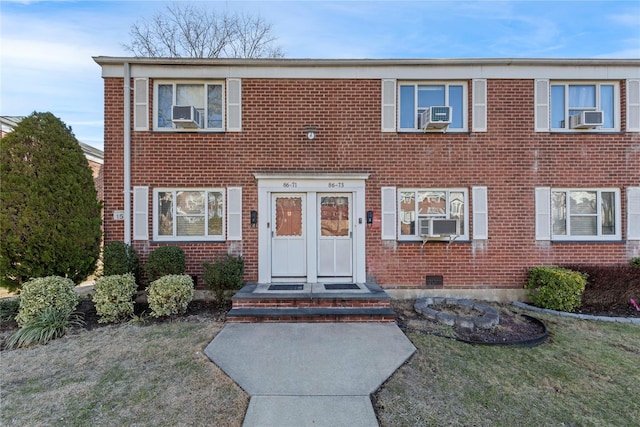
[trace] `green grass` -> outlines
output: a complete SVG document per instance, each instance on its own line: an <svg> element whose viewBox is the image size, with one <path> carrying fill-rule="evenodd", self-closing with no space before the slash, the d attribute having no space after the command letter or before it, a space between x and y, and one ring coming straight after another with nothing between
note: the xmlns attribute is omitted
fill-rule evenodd
<svg viewBox="0 0 640 427"><path fill-rule="evenodd" d="M543 345L529 349L474 345L432 335L408 334L418 351L376 394L375 399L381 426L424 426L428 425L479 426L555 426L559 425L582 426L627 426L636 423L640 414L640 325L620 324L574 320L547 316L543 317L552 335L551 340Z"/></svg>

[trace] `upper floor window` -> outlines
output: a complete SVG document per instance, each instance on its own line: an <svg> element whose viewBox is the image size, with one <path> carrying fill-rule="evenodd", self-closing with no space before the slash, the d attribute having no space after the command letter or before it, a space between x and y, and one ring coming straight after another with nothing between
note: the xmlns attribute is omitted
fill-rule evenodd
<svg viewBox="0 0 640 427"><path fill-rule="evenodd" d="M399 240L420 240L421 232L419 219L455 219L459 221L459 240L468 240L468 189L399 189L398 194L399 224Z"/></svg>
<svg viewBox="0 0 640 427"><path fill-rule="evenodd" d="M551 189L551 214L552 240L619 240L621 236L620 229L620 192L616 189Z"/></svg>
<svg viewBox="0 0 640 427"><path fill-rule="evenodd" d="M166 82L160 81L155 83L154 126L154 130L179 130L183 129L193 131L201 130L218 131L223 130L224 122L224 83L215 81L199 82L190 81L182 82Z"/></svg>
<svg viewBox="0 0 640 427"><path fill-rule="evenodd" d="M224 189L154 189L154 197L153 201L154 217L153 233L154 240L162 241L181 240L223 240L225 227L224 220L225 204Z"/></svg>
<svg viewBox="0 0 640 427"><path fill-rule="evenodd" d="M619 94L618 84L608 82L604 83L560 83L552 82L550 86L550 121L552 130L572 130L585 129L609 131L614 131L619 127L616 119L619 109L618 92Z"/></svg>
<svg viewBox="0 0 640 427"><path fill-rule="evenodd" d="M437 83L399 83L399 131L415 131L421 129L421 117L427 108L441 106L450 107L450 122L446 131L467 131L467 84L463 82Z"/></svg>

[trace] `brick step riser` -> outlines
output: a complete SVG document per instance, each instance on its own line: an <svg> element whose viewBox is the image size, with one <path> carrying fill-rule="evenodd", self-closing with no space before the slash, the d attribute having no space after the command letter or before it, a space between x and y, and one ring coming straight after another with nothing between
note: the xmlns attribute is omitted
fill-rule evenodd
<svg viewBox="0 0 640 427"><path fill-rule="evenodd" d="M338 316L332 315L330 316L304 316L300 317L294 316L273 316L275 317L253 316L229 317L225 320L229 323L275 323L279 322L298 323L326 323L345 322L360 323L364 322L379 323L395 322L395 318L392 316Z"/></svg>
<svg viewBox="0 0 640 427"><path fill-rule="evenodd" d="M314 300L251 300L244 299L239 301L233 300L232 308L390 308L390 302L388 299L378 300L328 300L324 299Z"/></svg>

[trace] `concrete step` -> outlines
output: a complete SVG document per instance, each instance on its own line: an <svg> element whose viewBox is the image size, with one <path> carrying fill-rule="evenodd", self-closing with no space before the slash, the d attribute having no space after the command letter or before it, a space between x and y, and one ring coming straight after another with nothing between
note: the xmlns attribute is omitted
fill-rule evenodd
<svg viewBox="0 0 640 427"><path fill-rule="evenodd" d="M356 288L352 292L345 290L327 290L324 285L311 284L301 284L296 287L301 290L294 292L287 291L270 292L267 286L256 284L248 284L232 298L232 309L227 315L227 321L232 322L394 322L395 314L391 308L389 295L376 284L351 285Z"/></svg>
<svg viewBox="0 0 640 427"><path fill-rule="evenodd" d="M281 308L272 307L268 308L233 308L227 314L227 322L259 323L260 322L308 322L312 323L319 322L391 322L395 321L395 312L389 307L318 307L296 308Z"/></svg>

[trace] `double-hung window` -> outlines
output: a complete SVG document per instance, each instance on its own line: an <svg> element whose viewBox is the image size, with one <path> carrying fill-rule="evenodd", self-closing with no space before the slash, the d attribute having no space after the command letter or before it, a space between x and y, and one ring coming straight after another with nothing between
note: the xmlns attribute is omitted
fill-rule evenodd
<svg viewBox="0 0 640 427"><path fill-rule="evenodd" d="M154 212L153 225L154 240L163 241L191 240L196 241L208 241L223 240L225 233L225 223L224 219L225 207L225 191L221 189L167 189L159 188L154 190L153 208Z"/></svg>
<svg viewBox="0 0 640 427"><path fill-rule="evenodd" d="M551 189L551 220L552 240L620 240L621 236L620 193L618 189Z"/></svg>
<svg viewBox="0 0 640 427"><path fill-rule="evenodd" d="M398 230L399 240L420 240L419 219L455 219L459 221L459 240L468 240L468 189L461 188L459 189L399 189L398 194L398 207L399 219Z"/></svg>
<svg viewBox="0 0 640 427"><path fill-rule="evenodd" d="M399 112L398 122L400 131L418 131L420 126L420 115L429 107L444 106L451 107L451 122L447 128L447 132L456 131L461 132L467 130L467 82L425 83L404 82L399 84Z"/></svg>
<svg viewBox="0 0 640 427"><path fill-rule="evenodd" d="M181 81L177 82L159 81L154 84L155 91L154 120L154 130L161 131L174 131L178 130L199 131L222 131L224 126L224 81ZM182 117L182 122L173 120L173 111L175 106L184 107L181 112L188 117Z"/></svg>
<svg viewBox="0 0 640 427"><path fill-rule="evenodd" d="M550 122L552 131L583 129L588 129L592 131L615 131L619 129L619 84L611 82L587 83L580 82L575 83L551 82L550 89ZM598 122L597 118L601 114L602 124L592 124ZM587 120L578 120L579 116L585 117L586 113Z"/></svg>

